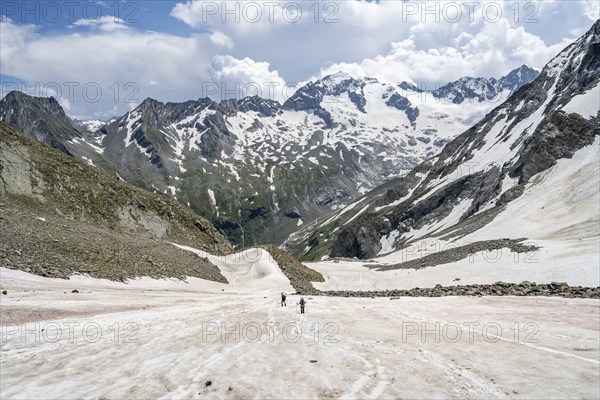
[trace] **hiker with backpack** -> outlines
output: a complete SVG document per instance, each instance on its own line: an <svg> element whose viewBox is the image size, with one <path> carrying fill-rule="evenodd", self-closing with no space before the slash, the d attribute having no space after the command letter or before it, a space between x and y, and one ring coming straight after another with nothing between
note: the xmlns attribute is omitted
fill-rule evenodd
<svg viewBox="0 0 600 400"><path fill-rule="evenodd" d="M286 296L285 292L282 292L281 295L281 305L282 307L287 306L286 303Z"/></svg>
<svg viewBox="0 0 600 400"><path fill-rule="evenodd" d="M301 314L304 314L305 312L305 301L303 297L301 297L299 303L300 304L300 308Z"/></svg>

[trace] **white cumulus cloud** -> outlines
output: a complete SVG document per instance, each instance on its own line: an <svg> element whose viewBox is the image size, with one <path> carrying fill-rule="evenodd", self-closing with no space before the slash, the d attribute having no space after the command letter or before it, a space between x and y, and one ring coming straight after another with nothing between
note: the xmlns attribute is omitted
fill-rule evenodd
<svg viewBox="0 0 600 400"><path fill-rule="evenodd" d="M44 36L38 34L35 25L18 25L7 19L1 25L0 49L1 53L0 67L3 74L17 77L28 83L26 89L35 89L33 94L42 96L53 95L75 116L93 115L100 117L97 110L105 110L108 118L117 112L124 113L147 97L152 97L161 101L183 101L200 98L214 92L211 96L218 100L225 95L223 90L236 83L250 91L252 83L274 83L283 85L283 80L276 71L271 70L267 62L257 62L247 57L240 59L230 56L220 56L217 52L223 48L223 43L215 43L214 34L198 34L185 37L155 32L142 32L131 29L121 30L93 30L85 34L68 32L64 34ZM215 93L214 85L220 88Z"/></svg>
<svg viewBox="0 0 600 400"><path fill-rule="evenodd" d="M259 94L282 101L292 93L282 89L286 82L301 82L342 70L356 76L372 76L389 83L407 80L428 83L444 83L466 75L496 78L525 63L539 69L572 40L583 33L599 16L597 0L525 2L503 2L480 0L475 8L469 8L470 2L442 1L377 1L275 2L258 0L227 2L181 1L171 8L170 14L173 24L180 23L178 34L143 30L114 17L77 20L67 29L41 34L39 27L3 19L0 38L0 66L4 75L10 75L26 81L28 85L56 83L64 96L75 94L75 102L69 101L70 112L76 115L123 112L148 96L163 101L183 101L209 95L217 99L232 97L230 91L240 86L240 94ZM97 86L101 88L100 100L92 97ZM90 92L85 101L81 101L86 89Z"/></svg>
<svg viewBox="0 0 600 400"><path fill-rule="evenodd" d="M278 72L270 69L269 63L265 62L257 62L249 58L237 59L228 55L217 55L212 60L209 68L213 81L221 83L219 96L223 98L232 97L228 95L234 93L237 98L256 95L262 97L280 101L284 100L285 88L286 82L279 76Z"/></svg>

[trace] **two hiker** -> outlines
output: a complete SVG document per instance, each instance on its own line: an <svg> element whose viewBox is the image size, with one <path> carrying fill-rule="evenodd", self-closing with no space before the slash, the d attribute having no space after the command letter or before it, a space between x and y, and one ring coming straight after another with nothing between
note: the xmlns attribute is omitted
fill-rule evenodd
<svg viewBox="0 0 600 400"><path fill-rule="evenodd" d="M302 297L301 297L299 302L301 314L304 314L305 312L305 306L306 302L304 298ZM281 295L281 305L282 307L287 306L286 301L286 296L285 292L282 292Z"/></svg>

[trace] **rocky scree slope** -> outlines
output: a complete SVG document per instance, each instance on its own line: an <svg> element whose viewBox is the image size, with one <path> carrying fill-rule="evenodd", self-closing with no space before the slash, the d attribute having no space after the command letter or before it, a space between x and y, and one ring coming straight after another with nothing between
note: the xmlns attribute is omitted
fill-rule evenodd
<svg viewBox="0 0 600 400"><path fill-rule="evenodd" d="M0 266L19 269L41 275L65 278L74 273L83 273L94 277L121 280L142 276L185 278L191 276L222 282L226 282L218 268L209 262L173 246L171 242L188 245L218 255L230 252L232 248L229 242L207 221L168 196L151 194L121 181L28 137L5 124L0 123L0 218L3 226L0 232Z"/></svg>

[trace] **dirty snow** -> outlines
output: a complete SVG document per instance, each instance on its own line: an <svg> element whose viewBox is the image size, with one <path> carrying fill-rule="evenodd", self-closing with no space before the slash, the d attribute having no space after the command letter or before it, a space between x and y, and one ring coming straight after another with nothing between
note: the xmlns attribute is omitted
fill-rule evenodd
<svg viewBox="0 0 600 400"><path fill-rule="evenodd" d="M263 249L254 248L230 255L224 256L215 256L200 250L185 246L174 244L177 247L197 254L201 257L205 257L219 268L222 274L229 282L231 287L237 291L250 290L278 290L293 291L288 279L283 273L277 264L267 251Z"/></svg>
<svg viewBox="0 0 600 400"><path fill-rule="evenodd" d="M350 399L379 398L598 398L600 385L599 346L599 301L549 298L484 297L373 299L307 297L307 314L299 314L297 296L289 295L287 308L279 305L279 292L287 288L231 294L229 286L195 279L187 281L139 279L126 284L80 277L65 280L44 278L1 268L2 288L9 293L2 296L2 339L0 389L3 398L338 398Z"/></svg>

